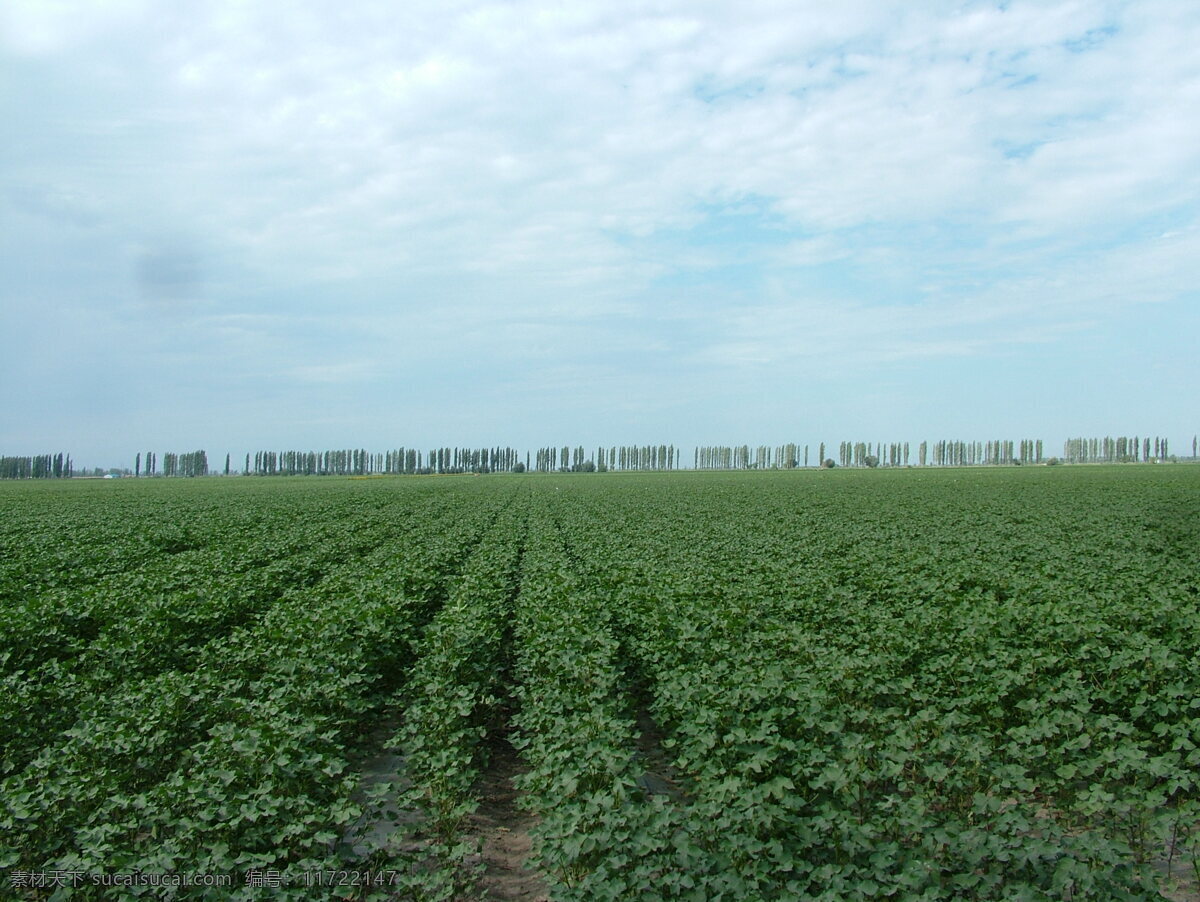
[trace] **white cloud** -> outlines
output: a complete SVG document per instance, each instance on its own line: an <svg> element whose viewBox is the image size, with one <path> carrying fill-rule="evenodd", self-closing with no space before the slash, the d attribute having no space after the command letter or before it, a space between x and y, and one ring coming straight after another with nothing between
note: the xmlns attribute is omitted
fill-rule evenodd
<svg viewBox="0 0 1200 902"><path fill-rule="evenodd" d="M343 278L391 260L442 267L522 267L532 259L595 259L599 228L637 238L693 222L700 201L763 196L800 229L823 230L951 216L1048 228L1112 213L1114 204L1169 203L1169 190L1196 167L1195 80L1185 54L1163 53L1186 45L1188 28L1140 27L1130 10L1083 3L974 5L961 14L868 4L843 11L708 8L669 4L653 15L580 4L567 11L518 6L410 9L400 14L358 5L339 15L225 3L157 23L157 12L130 41L167 28L172 38L147 56L147 65L179 74L177 86L154 105L179 104L184 121L168 126L169 156L149 176L147 190L169 194L250 250L264 267L312 267L320 278ZM1118 13L1134 22L1091 53L1070 53L1061 45L1110 24ZM1182 86L1146 107L1146 86L1163 76ZM999 147L1032 143L1026 158L1005 160ZM1121 71L1132 55L1138 76L1129 81ZM583 262L581 271L627 276ZM1037 80L1018 89L1008 85L1024 76Z"/></svg>
<svg viewBox="0 0 1200 902"><path fill-rule="evenodd" d="M96 235L69 248L126 264L98 296L185 295L195 301L171 328L196 322L203 352L217 365L326 385L413 375L406 361L535 359L568 372L605 372L600 355L738 370L800 358L951 359L1046 341L1070 342L1105 310L1147 299L1168 302L1192 291L1200 162L1200 13L1178 2L1090 2L773 4L664 3L342 4L54 4L20 1L0 7L0 46L18 65L31 56L55 77L0 98L29 141L0 148L0 194L49 248L60 222ZM185 235L204 253L166 259L162 235ZM28 236L6 236L0 262L32 258ZM285 316L281 321L217 320L224 314Z"/></svg>
<svg viewBox="0 0 1200 902"><path fill-rule="evenodd" d="M849 257L852 253L845 243L831 234L791 241L775 252L774 257L779 264L786 266L807 266L828 263Z"/></svg>
<svg viewBox="0 0 1200 902"><path fill-rule="evenodd" d="M147 12L147 0L7 0L0 8L0 47L22 55L39 56L62 53L84 44L106 38Z"/></svg>

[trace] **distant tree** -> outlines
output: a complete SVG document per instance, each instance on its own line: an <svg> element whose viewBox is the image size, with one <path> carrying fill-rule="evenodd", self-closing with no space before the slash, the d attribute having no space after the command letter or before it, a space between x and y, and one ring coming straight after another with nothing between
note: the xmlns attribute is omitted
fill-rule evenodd
<svg viewBox="0 0 1200 902"><path fill-rule="evenodd" d="M73 476L73 466L69 455L60 452L55 454L47 454L32 456L8 456L0 457L0 479L40 479L61 478Z"/></svg>
<svg viewBox="0 0 1200 902"><path fill-rule="evenodd" d="M821 468L830 469L834 468L837 466L836 462L831 459L824 459L821 464Z"/></svg>

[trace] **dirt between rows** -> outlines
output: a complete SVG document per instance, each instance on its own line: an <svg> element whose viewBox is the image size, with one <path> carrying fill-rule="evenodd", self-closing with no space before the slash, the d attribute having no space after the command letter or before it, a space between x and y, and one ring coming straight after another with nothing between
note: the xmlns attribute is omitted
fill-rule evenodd
<svg viewBox="0 0 1200 902"><path fill-rule="evenodd" d="M520 795L512 780L525 770L513 745L500 733L489 740L489 763L474 787L480 805L468 819L465 839L476 841L482 851L467 864L483 866L477 887L484 900L522 900L526 902L550 902L548 888L538 872L524 866L532 850L531 832L539 820L516 803ZM687 800L668 756L661 745L662 732L644 709L638 711L638 754L647 770L639 784L650 794L664 794L679 801ZM1200 902L1200 882L1182 850L1177 850L1169 869L1166 849L1153 863L1158 871L1161 897L1172 902ZM392 832L413 821L415 812L401 810L394 805L384 807L383 812L351 828L344 841L349 847L369 838L385 845ZM360 764L366 785L383 780L405 786L403 759L390 750ZM398 720L385 724L379 731L378 743L381 747L398 725Z"/></svg>
<svg viewBox="0 0 1200 902"><path fill-rule="evenodd" d="M505 739L499 738L491 742L489 764L476 786L479 806L468 822L467 835L481 842L481 860L484 867L480 883L484 898L494 900L524 900L528 902L549 902L548 890L538 873L525 867L531 848L530 830L536 825L538 819L515 804L520 793L513 786L513 778L523 770L517 753Z"/></svg>

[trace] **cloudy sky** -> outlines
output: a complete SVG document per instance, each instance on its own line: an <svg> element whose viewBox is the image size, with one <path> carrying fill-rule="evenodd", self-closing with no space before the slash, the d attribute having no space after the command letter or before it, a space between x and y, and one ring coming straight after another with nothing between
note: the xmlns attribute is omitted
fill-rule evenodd
<svg viewBox="0 0 1200 902"><path fill-rule="evenodd" d="M135 451L208 449L210 459L270 448L660 443L717 444L1036 437L1056 448L1067 435L1166 434L1182 453L1200 427L1200 5L1188 0L988 2L433 2L151 2L147 0L4 0L0 15L0 454L69 450L84 465L131 465Z"/></svg>

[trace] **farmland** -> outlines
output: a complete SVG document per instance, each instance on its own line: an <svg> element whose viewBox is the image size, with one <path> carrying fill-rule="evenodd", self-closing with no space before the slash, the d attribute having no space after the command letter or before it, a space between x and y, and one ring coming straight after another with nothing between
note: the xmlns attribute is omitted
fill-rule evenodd
<svg viewBox="0 0 1200 902"><path fill-rule="evenodd" d="M1200 466L1045 468L289 479L252 478L0 484L0 865L16 898L50 898L43 877L76 881L78 898L261 898L264 880L274 898L470 898L483 892L471 823L480 784L501 747L516 749L518 806L536 820L532 862L554 899L1157 899L1166 868L1186 880L1200 864ZM230 874L230 886L107 888L86 883L96 874ZM365 788L365 763L387 753L401 765ZM314 892L314 874L385 875Z"/></svg>

